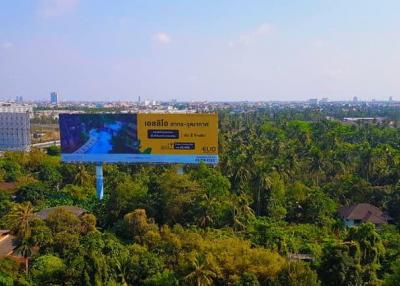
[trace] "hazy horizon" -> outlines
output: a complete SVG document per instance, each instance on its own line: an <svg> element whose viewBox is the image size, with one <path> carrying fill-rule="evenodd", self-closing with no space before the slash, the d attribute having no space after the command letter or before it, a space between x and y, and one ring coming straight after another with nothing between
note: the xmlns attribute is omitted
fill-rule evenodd
<svg viewBox="0 0 400 286"><path fill-rule="evenodd" d="M355 95L360 100L387 100L391 95L395 101L400 99L400 30L400 1L345 0L265 1L174 1L136 1L122 0L117 2L86 0L18 0L0 2L0 100L22 96L27 100L47 100L51 91L57 91L63 100L103 101L148 99L166 101L174 99L181 101L203 100L214 101L295 101L326 97L330 100L351 100Z"/></svg>

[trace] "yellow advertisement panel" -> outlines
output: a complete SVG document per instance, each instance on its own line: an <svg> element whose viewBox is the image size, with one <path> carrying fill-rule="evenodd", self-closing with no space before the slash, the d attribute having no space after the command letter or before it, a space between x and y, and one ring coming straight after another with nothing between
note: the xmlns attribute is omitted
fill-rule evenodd
<svg viewBox="0 0 400 286"><path fill-rule="evenodd" d="M218 155L218 119L217 114L138 114L138 137L140 141L140 149L142 153L159 154L190 155Z"/></svg>

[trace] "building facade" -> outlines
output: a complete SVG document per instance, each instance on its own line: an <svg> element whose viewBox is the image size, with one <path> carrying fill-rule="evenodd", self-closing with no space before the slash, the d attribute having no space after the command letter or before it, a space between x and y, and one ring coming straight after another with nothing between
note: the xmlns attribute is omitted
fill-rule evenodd
<svg viewBox="0 0 400 286"><path fill-rule="evenodd" d="M0 151L25 151L29 150L30 146L30 117L28 112L0 112Z"/></svg>

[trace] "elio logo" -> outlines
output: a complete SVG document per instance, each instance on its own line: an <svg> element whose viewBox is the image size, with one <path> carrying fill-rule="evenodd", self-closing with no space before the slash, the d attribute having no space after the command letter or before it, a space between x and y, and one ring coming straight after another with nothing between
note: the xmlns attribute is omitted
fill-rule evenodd
<svg viewBox="0 0 400 286"><path fill-rule="evenodd" d="M213 153L217 151L217 148L214 146L204 146L202 149L203 152L206 153Z"/></svg>

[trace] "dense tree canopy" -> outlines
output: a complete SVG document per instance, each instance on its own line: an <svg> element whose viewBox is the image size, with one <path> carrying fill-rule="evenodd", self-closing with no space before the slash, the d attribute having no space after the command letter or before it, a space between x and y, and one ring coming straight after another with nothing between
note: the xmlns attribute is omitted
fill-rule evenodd
<svg viewBox="0 0 400 286"><path fill-rule="evenodd" d="M23 153L10 151L0 158L0 181L15 184L15 191L8 192L0 190L0 224L3 229L9 229L16 237L18 246L16 251L25 263L20 263L8 258L0 259L0 285L275 285L398 285L400 253L400 233L397 228L400 217L400 130L387 122L348 124L325 116L340 118L350 115L379 114L368 109L344 112L327 107L325 111L318 110L270 109L239 113L221 111L219 115L219 136L220 164L214 167L203 164L184 167L184 174L177 174L175 166L106 165L104 169L105 185L105 198L101 201L96 200L94 186L94 167L89 165L60 163L58 148L48 148L47 153L37 150ZM337 207L356 203L370 203L380 208L394 218L394 224L378 228L370 223L347 229L337 214ZM66 205L81 207L88 212L79 216L65 209L58 209L43 219L34 214L46 208ZM396 121L400 118L393 110L386 110L386 116Z"/></svg>

